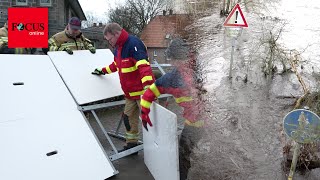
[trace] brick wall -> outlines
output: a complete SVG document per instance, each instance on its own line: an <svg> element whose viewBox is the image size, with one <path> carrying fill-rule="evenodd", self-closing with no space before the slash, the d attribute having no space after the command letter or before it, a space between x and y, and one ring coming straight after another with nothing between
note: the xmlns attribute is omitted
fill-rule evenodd
<svg viewBox="0 0 320 180"><path fill-rule="evenodd" d="M66 2L65 0L52 0L52 7L49 7L49 35L50 37L60 31L64 29L66 25L66 10L65 6Z"/></svg>
<svg viewBox="0 0 320 180"><path fill-rule="evenodd" d="M70 8L69 9L67 13L66 10L65 5L66 3L67 5L66 0L52 0L52 5L48 7L49 15L49 36L54 34L58 32L59 31L55 31L55 29L64 29L65 26L67 21L71 15ZM40 6L40 0L28 0L28 5L26 6L17 6L16 4L16 0L0 0L0 26L2 27L7 17L7 8L10 7L47 7L45 6ZM68 18L66 17L66 13L68 14Z"/></svg>
<svg viewBox="0 0 320 180"><path fill-rule="evenodd" d="M6 21L7 15L7 7L8 7L12 4L12 0L0 0L0 25L2 28L5 21Z"/></svg>
<svg viewBox="0 0 320 180"><path fill-rule="evenodd" d="M149 48L148 46L148 51L149 61L150 59L151 63L154 58L158 61L156 62L163 64L168 63L167 59L166 61L166 57L165 52L166 48ZM154 51L156 51L157 56L155 58L154 55Z"/></svg>

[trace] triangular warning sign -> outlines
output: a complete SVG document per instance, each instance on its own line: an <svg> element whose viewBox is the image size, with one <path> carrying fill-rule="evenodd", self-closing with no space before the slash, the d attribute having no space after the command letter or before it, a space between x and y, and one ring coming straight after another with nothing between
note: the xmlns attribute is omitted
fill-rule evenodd
<svg viewBox="0 0 320 180"><path fill-rule="evenodd" d="M239 4L236 4L234 8L233 8L231 12L228 16L224 23L224 26L227 27L248 27L248 25L243 14Z"/></svg>

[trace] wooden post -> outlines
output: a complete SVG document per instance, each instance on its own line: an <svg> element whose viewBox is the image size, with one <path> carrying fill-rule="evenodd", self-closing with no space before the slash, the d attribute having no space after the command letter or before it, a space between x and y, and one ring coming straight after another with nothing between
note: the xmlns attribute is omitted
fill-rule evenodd
<svg viewBox="0 0 320 180"><path fill-rule="evenodd" d="M300 152L300 147L302 146L298 143L296 143L295 146L293 157L293 159L291 165L290 172L288 178L288 180L292 180L293 178L297 163Z"/></svg>

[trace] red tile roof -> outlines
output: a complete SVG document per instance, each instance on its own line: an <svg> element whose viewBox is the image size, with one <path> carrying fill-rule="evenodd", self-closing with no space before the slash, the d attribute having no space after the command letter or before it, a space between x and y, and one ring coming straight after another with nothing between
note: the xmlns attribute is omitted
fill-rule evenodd
<svg viewBox="0 0 320 180"><path fill-rule="evenodd" d="M151 20L144 29L141 34L141 39L145 44L148 47L154 47L163 48L167 47L169 42L170 42L170 39L166 39L166 35L170 33L171 38L176 35L180 31L184 29L188 24L188 19L187 15L168 15L164 16L162 15L158 15Z"/></svg>

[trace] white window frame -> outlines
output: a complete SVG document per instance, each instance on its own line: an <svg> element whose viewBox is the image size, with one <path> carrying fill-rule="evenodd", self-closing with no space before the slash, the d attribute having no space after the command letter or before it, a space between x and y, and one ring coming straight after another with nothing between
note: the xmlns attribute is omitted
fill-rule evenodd
<svg viewBox="0 0 320 180"><path fill-rule="evenodd" d="M153 56L156 57L157 57L157 51L155 49L153 52Z"/></svg>
<svg viewBox="0 0 320 180"><path fill-rule="evenodd" d="M24 0L27 2L18 2L18 0L16 0L16 6L27 6L28 4L28 0Z"/></svg>
<svg viewBox="0 0 320 180"><path fill-rule="evenodd" d="M40 1L40 6L52 6L52 0L49 1L51 2L47 3L42 3L41 0Z"/></svg>

